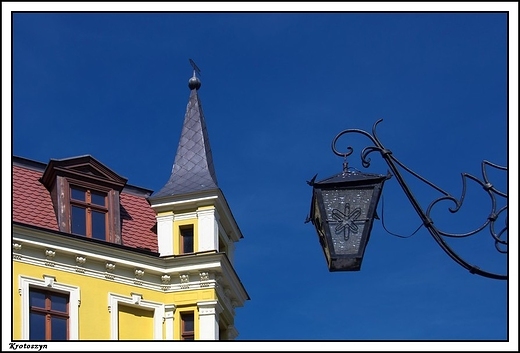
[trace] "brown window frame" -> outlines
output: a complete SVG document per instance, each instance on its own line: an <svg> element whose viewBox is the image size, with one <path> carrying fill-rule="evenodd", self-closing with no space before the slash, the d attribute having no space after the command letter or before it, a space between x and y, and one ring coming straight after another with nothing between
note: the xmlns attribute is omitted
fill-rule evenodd
<svg viewBox="0 0 520 353"><path fill-rule="evenodd" d="M90 186L77 184L69 182L70 227L72 234L73 227L72 210L74 206L80 208L85 209L85 225L86 227L84 236L91 238L97 239L92 236L93 220L92 213L95 212L104 213L104 232L105 236L103 240L109 241L109 231L108 227L110 211L108 205L108 192ZM92 194L103 194L104 198L104 206L92 203ZM72 195L72 189L84 191L85 195L85 200L74 199Z"/></svg>
<svg viewBox="0 0 520 353"><path fill-rule="evenodd" d="M194 225L192 224L187 224L189 225L185 225L179 226L180 249L180 254L187 254L194 253L195 251L195 244ZM187 238L191 238L191 251L186 251L185 247L185 243ZM185 233L188 232L189 234Z"/></svg>
<svg viewBox="0 0 520 353"><path fill-rule="evenodd" d="M66 320L66 339L69 340L70 312L70 295L59 292L47 290L42 288L30 287L29 290L29 296L31 296L31 293L36 292L43 293L45 296L45 308L33 306L29 306L29 317L31 317L31 313L37 313L45 315L45 340L52 340L52 330L51 321L52 317L65 318ZM66 297L67 301L66 308L66 312L64 312L52 309L51 295L58 296Z"/></svg>
<svg viewBox="0 0 520 353"><path fill-rule="evenodd" d="M188 311L190 312L182 312L180 313L181 323L181 340L194 340L195 338L195 316L193 311ZM189 331L187 331L185 327L186 325L186 319L191 319L191 320L193 324L193 330Z"/></svg>
<svg viewBox="0 0 520 353"><path fill-rule="evenodd" d="M104 240L111 243L122 244L122 224L120 196L126 184L127 180L107 168L89 155L63 160L51 160L45 169L40 181L50 193L59 231L71 234L73 229L71 222L73 201L71 206L71 185L106 194L103 211L107 211L105 218L105 235ZM96 222L101 220L102 216L93 214L92 218L96 219L94 230L99 230L102 226ZM81 215L81 211L75 210L77 216Z"/></svg>

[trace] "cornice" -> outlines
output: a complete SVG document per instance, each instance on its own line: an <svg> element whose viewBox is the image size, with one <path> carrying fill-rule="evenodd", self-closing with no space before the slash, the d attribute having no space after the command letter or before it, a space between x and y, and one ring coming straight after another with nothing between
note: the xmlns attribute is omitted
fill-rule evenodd
<svg viewBox="0 0 520 353"><path fill-rule="evenodd" d="M235 306L243 306L245 301L249 298L230 262L223 253L211 252L206 252L180 256L160 257L123 248L115 247L105 243L95 243L58 233L40 230L13 224L13 261L51 268L58 270L126 284L163 292L171 292L212 288L216 288L220 285L229 289L229 303L235 302ZM217 276L221 281L217 283Z"/></svg>
<svg viewBox="0 0 520 353"><path fill-rule="evenodd" d="M176 212L203 206L215 206L219 214L221 215L220 220L222 224L229 234L232 241L238 242L243 236L240 230L222 190L218 189L212 189L188 194L169 196L157 198L147 198L152 208L157 213L168 211Z"/></svg>

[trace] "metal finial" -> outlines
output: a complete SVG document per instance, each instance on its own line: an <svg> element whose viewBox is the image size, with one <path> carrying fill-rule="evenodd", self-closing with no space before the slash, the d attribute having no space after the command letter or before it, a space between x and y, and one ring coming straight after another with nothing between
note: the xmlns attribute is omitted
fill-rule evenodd
<svg viewBox="0 0 520 353"><path fill-rule="evenodd" d="M200 77L200 72L201 72L199 68L192 59L189 59L190 64L193 68L194 70L194 74L195 76L195 71Z"/></svg>
<svg viewBox="0 0 520 353"><path fill-rule="evenodd" d="M190 90L196 89L197 90L200 88L201 84L201 83L198 77L197 78L197 73L200 77L200 70L193 60L191 59L189 59L190 64L193 68L193 75L189 80L188 87L189 85Z"/></svg>

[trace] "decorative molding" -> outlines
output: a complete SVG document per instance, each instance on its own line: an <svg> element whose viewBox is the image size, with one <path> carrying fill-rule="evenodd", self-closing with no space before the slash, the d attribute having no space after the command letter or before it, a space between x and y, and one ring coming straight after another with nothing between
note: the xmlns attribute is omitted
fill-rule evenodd
<svg viewBox="0 0 520 353"><path fill-rule="evenodd" d="M208 281L209 279L209 272L200 272L199 274L200 276L200 280L203 281Z"/></svg>
<svg viewBox="0 0 520 353"><path fill-rule="evenodd" d="M79 265L77 266L81 265L84 265L86 261L86 257L81 256L77 255L79 256L76 256L76 263Z"/></svg>
<svg viewBox="0 0 520 353"><path fill-rule="evenodd" d="M115 275L111 273L107 272L106 274L105 272L105 277L106 279L115 280Z"/></svg>
<svg viewBox="0 0 520 353"><path fill-rule="evenodd" d="M135 275L134 284L141 286L143 284L142 279L142 278L144 275L144 270L137 268L136 270L135 268L134 275Z"/></svg>
<svg viewBox="0 0 520 353"><path fill-rule="evenodd" d="M193 212L185 212L187 213L174 214L173 219L174 223L176 221L188 220L195 219L197 218L197 212L195 211Z"/></svg>
<svg viewBox="0 0 520 353"><path fill-rule="evenodd" d="M174 314L176 310L176 305L174 304L166 304L164 305L165 315L165 319L172 319L174 318Z"/></svg>
<svg viewBox="0 0 520 353"><path fill-rule="evenodd" d="M72 263L68 264L58 260L54 264L53 269L69 273L73 273L99 279L108 279L121 284L132 285L136 285L135 270L137 267L124 266L127 264L116 263L110 260L100 263L96 261L97 259L91 254L84 254L80 255L88 259L83 267L77 266L76 260L77 254L69 254ZM189 287L189 289L201 288L199 281L189 283L189 277L184 277L183 283L175 279L180 277L180 273L184 273L174 268L168 268L170 279L170 283L162 282L164 273L156 272L152 269L148 272L149 268L142 268L145 273L144 278L148 279L137 283L140 287L162 292L177 292L185 290ZM23 256L20 261L29 265L44 266L45 259L28 256ZM215 285L215 281L211 279L208 282L208 287L213 288ZM200 272L206 272L207 270L198 269L196 275L198 280ZM28 248L24 245L24 250ZM125 270L130 268L130 272ZM61 260L65 257L60 257ZM168 278L164 277L165 281Z"/></svg>
<svg viewBox="0 0 520 353"><path fill-rule="evenodd" d="M175 293L190 289L211 288L218 290L226 307L232 310L230 300L224 293L224 289L230 288L234 299L238 300L239 306L243 306L242 288L238 278L228 271L228 265L221 261L219 254L201 258L201 263L194 264L181 257L178 261L172 261L168 258L150 262L139 263L136 259L130 259L116 252L111 256L102 252L93 252L87 248L70 246L71 239L61 238L53 244L39 232L25 234L16 228L14 229L21 233L15 233L12 240L13 248L19 248L16 244L21 244L21 259L12 261L19 261L27 265L45 267L52 262L51 268L66 273L71 273L103 280L107 279L122 284L135 286L135 270L140 269L144 271L143 281L139 283L139 287L163 293ZM170 276L170 282L163 282L163 274ZM207 277L204 273L208 273L208 280L203 280ZM18 238L22 236L26 238Z"/></svg>
<svg viewBox="0 0 520 353"><path fill-rule="evenodd" d="M53 261L56 254L56 251L52 249L47 249L46 248L45 253L46 258L45 265L50 267L54 267L54 261Z"/></svg>
<svg viewBox="0 0 520 353"><path fill-rule="evenodd" d="M239 306L239 305L238 301L234 297L229 287L225 287L224 290L225 297L227 301L232 307L234 309Z"/></svg>
<svg viewBox="0 0 520 353"><path fill-rule="evenodd" d="M161 283L162 281L161 289L164 291L168 290L170 287L171 276L167 274L163 274L161 277Z"/></svg>
<svg viewBox="0 0 520 353"><path fill-rule="evenodd" d="M232 325L228 325L226 329L226 339L229 340L235 340L238 336L238 332L234 326Z"/></svg>
<svg viewBox="0 0 520 353"><path fill-rule="evenodd" d="M200 277L200 286L203 287L209 287L209 282L208 282L210 278L209 277L209 272L201 272L199 273Z"/></svg>
<svg viewBox="0 0 520 353"><path fill-rule="evenodd" d="M219 288L217 287L222 287L223 283L224 283L224 279L221 275L217 275L216 278L216 287Z"/></svg>
<svg viewBox="0 0 520 353"><path fill-rule="evenodd" d="M133 304L140 305L142 298L142 294L136 293L131 293L132 299Z"/></svg>
<svg viewBox="0 0 520 353"><path fill-rule="evenodd" d="M116 279L115 278L115 275L112 273L114 270L116 266L114 263L108 262L107 262L105 266L106 270L105 274L105 278L112 280Z"/></svg>
<svg viewBox="0 0 520 353"><path fill-rule="evenodd" d="M188 289L189 287L189 275L187 274L181 274L180 277L180 285L182 289Z"/></svg>
<svg viewBox="0 0 520 353"><path fill-rule="evenodd" d="M222 286L220 286L216 288L216 290L220 299L219 303L227 308L227 309L232 316L235 316L235 307L241 306L237 302L236 304L238 305L234 306L230 298L223 292L224 290Z"/></svg>
<svg viewBox="0 0 520 353"><path fill-rule="evenodd" d="M22 248L22 244L18 243L14 243L12 244L13 250L13 259L19 260L21 259L21 255L17 253L14 253L20 251Z"/></svg>
<svg viewBox="0 0 520 353"><path fill-rule="evenodd" d="M44 286L52 288L54 285L55 280L56 282L56 278L54 276L44 275L43 274L44 282Z"/></svg>
<svg viewBox="0 0 520 353"><path fill-rule="evenodd" d="M80 273L84 273L85 272L85 268L83 267L86 261L86 257L78 255L77 254L75 261L76 259L77 268L76 266L76 271Z"/></svg>
<svg viewBox="0 0 520 353"><path fill-rule="evenodd" d="M207 301L199 302L198 301L197 306L199 310L199 318L200 316L209 315L214 315L218 314L221 310L221 309L216 300L211 300L213 301Z"/></svg>

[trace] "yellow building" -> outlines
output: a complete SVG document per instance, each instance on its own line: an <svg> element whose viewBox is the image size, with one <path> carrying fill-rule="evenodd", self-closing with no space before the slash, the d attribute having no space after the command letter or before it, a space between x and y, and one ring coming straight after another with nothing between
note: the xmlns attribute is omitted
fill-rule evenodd
<svg viewBox="0 0 520 353"><path fill-rule="evenodd" d="M46 164L19 157L13 157L13 216L12 221L13 271L12 306L13 340L233 340L239 335L234 325L235 309L243 306L249 297L233 267L234 244L243 237L217 181L204 118L198 95L200 84L195 72L189 81L190 95L173 168L169 179L162 189L156 192L128 184L126 180L90 155L50 161Z"/></svg>

